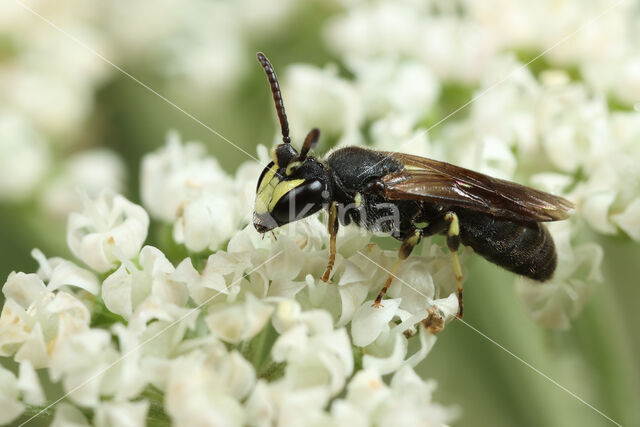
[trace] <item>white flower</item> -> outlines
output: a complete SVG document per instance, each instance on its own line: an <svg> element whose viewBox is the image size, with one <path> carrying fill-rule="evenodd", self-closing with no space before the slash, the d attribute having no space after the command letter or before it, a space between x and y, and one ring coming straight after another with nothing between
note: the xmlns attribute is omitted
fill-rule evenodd
<svg viewBox="0 0 640 427"><path fill-rule="evenodd" d="M374 424L379 425L418 426L416 425L443 426L452 418L453 412L431 401L431 395L435 386L433 382L424 382L410 367L403 367L394 374L389 387L385 384L379 374L374 371L366 369L359 372L354 376L347 388L347 394L345 398L336 400L331 407L331 414L344 425L366 426Z"/></svg>
<svg viewBox="0 0 640 427"><path fill-rule="evenodd" d="M334 395L342 389L346 379L353 372L353 357L349 339L345 329L334 329L331 317L326 311L316 310L301 312L295 308L296 303L293 303L294 307L276 309L276 319L274 323L275 329L280 329L281 335L276 341L272 349L272 356L275 362L287 362L284 381L294 388L324 387L329 396ZM285 300L281 304L290 307L290 303Z"/></svg>
<svg viewBox="0 0 640 427"><path fill-rule="evenodd" d="M439 83L429 68L417 61L408 61L398 62L380 59L352 61L351 67L357 77L356 83L368 116L375 117L384 117L389 113L396 112L406 118L411 118L413 123L428 113L439 95Z"/></svg>
<svg viewBox="0 0 640 427"><path fill-rule="evenodd" d="M61 381L63 387L73 402L84 406L99 407L102 396L111 396L120 401L136 397L144 388L147 382L145 373L140 369L140 353L137 349L139 342L133 334L120 325L114 325L114 331L118 338L120 351L116 350L112 342L112 336L109 331L95 328L71 336L57 344L52 354L49 372L53 381ZM136 412L142 408L137 406ZM112 409L117 410L117 405Z"/></svg>
<svg viewBox="0 0 640 427"><path fill-rule="evenodd" d="M98 405L105 385L103 380L107 372L103 370L118 359L118 353L111 344L111 337L108 331L97 329L91 329L69 337L56 345L51 357L50 374L53 381L62 381L63 388L71 400L81 405L93 407Z"/></svg>
<svg viewBox="0 0 640 427"><path fill-rule="evenodd" d="M51 292L64 286L71 286L83 289L88 292L94 295L98 293L99 284L97 279L91 271L81 268L69 261L56 257L47 259L43 253L37 249L33 249L31 255L39 262L38 276L44 281L48 281L46 289Z"/></svg>
<svg viewBox="0 0 640 427"><path fill-rule="evenodd" d="M382 425L392 423L399 426L413 426L421 424L436 425L443 425L451 419L452 413L440 405L431 402L431 396L435 386L434 381L423 381L410 367L403 367L396 372L391 380L391 397L383 407L380 421Z"/></svg>
<svg viewBox="0 0 640 427"><path fill-rule="evenodd" d="M543 283L533 281L523 277L517 277L517 292L529 316L537 322L553 328L566 329L570 328L570 319L576 316L582 308L595 285L602 280L600 269L603 256L603 249L595 243L587 243L572 247L569 240L571 231L569 223L554 223L548 226L556 242L558 258L558 266L554 276L551 280Z"/></svg>
<svg viewBox="0 0 640 427"><path fill-rule="evenodd" d="M41 279L35 273L26 274L22 272L14 272L16 271L10 273L5 283L2 288L3 293L6 299L11 299L13 300L24 309L26 309L30 306L32 302L40 298L41 294L46 293L46 287Z"/></svg>
<svg viewBox="0 0 640 427"><path fill-rule="evenodd" d="M14 355L16 361L29 361L36 368L49 366L50 356L52 352L60 342L73 335L87 330L90 322L90 315L88 310L82 302L73 296L62 291L55 293L39 292L35 298L26 309L10 298L6 300L0 315L0 354L6 356Z"/></svg>
<svg viewBox="0 0 640 427"><path fill-rule="evenodd" d="M150 380L150 375L140 368L145 365L142 357L144 348L141 344L142 339L137 335L134 327L128 328L121 324L116 324L111 328L112 336L117 337L118 342L119 362L112 366L105 372L104 381L105 394L112 395L114 400L123 401L136 398L143 390ZM137 410L142 410L139 406Z"/></svg>
<svg viewBox="0 0 640 427"><path fill-rule="evenodd" d="M205 147L197 143L187 143L183 145L176 133L169 133L166 148L146 156L143 160L141 179L142 202L152 215L174 225L173 232L174 240L185 245L191 251L197 252L207 249L215 250L232 236L237 229L249 216L247 200L238 197L237 185L221 168L215 159L205 156Z"/></svg>
<svg viewBox="0 0 640 427"><path fill-rule="evenodd" d="M20 111L47 134L58 136L73 133L86 118L91 109L92 103L92 93L87 86L79 84L71 79L66 80L52 74L50 70L26 67L21 64L13 65L5 75L4 96L13 107ZM61 44L67 40L60 40Z"/></svg>
<svg viewBox="0 0 640 427"><path fill-rule="evenodd" d="M611 216L611 220L632 237L635 241L640 241L640 198L635 198L622 213Z"/></svg>
<svg viewBox="0 0 640 427"><path fill-rule="evenodd" d="M283 91L286 96L287 112L292 132L292 140L302 142L309 131L315 127L321 128L322 135L341 137L341 141L352 143L359 140L358 128L363 118L363 106L356 89L352 83L338 76L335 67L328 66L322 69L306 65L300 64L290 66L285 70L283 82Z"/></svg>
<svg viewBox="0 0 640 427"><path fill-rule="evenodd" d="M44 405L46 401L45 396L36 372L32 364L27 359L20 364L19 370L18 387L22 393L24 402L31 405Z"/></svg>
<svg viewBox="0 0 640 427"><path fill-rule="evenodd" d="M339 15L329 22L325 31L325 36L329 44L333 49L347 57L347 59L374 56L379 53L392 56L410 52L413 46L419 38L421 23L421 15L397 2L381 2L376 4L360 4L350 8L343 15Z"/></svg>
<svg viewBox="0 0 640 427"><path fill-rule="evenodd" d="M212 157L207 157L205 148L202 144L190 142L183 145L177 132L169 132L166 147L155 152L148 154L143 158L141 174L141 197L146 209L154 216L165 221L173 221L178 215L183 203L199 196L205 188L211 187L222 189L230 183L216 161Z"/></svg>
<svg viewBox="0 0 640 427"><path fill-rule="evenodd" d="M408 152L418 155L428 157L433 155L428 137L428 133L421 129L415 129L415 116L404 114L392 114L375 121L371 127L371 137L374 145L377 149L389 151Z"/></svg>
<svg viewBox="0 0 640 427"><path fill-rule="evenodd" d="M467 19L461 18L454 12L440 11L439 15L432 14L433 7L425 3L399 2L384 2L364 3L349 8L346 13L333 19L327 27L326 34L329 44L336 52L344 57L347 63L354 59L377 57L390 57L405 56L418 58L427 64L440 79L468 82L474 82L479 78L485 65L496 52L495 42L486 29Z"/></svg>
<svg viewBox="0 0 640 427"><path fill-rule="evenodd" d="M19 392L18 381L12 372L0 365L0 423L4 424L8 424L20 415L24 409L24 404L19 399L20 390Z"/></svg>
<svg viewBox="0 0 640 427"><path fill-rule="evenodd" d="M371 306L373 301L368 301L360 306L356 312L352 321L351 332L353 339L353 343L358 346L362 347L366 346L375 341L386 326L388 331L388 324L394 316L400 305L401 299L385 299L382 307L379 308Z"/></svg>
<svg viewBox="0 0 640 427"><path fill-rule="evenodd" d="M249 292L244 302L232 304L221 304L217 306L210 306L208 310L209 312L205 320L213 335L222 340L229 343L236 344L242 341L248 341L264 328L274 310L274 307L259 300Z"/></svg>
<svg viewBox="0 0 640 427"><path fill-rule="evenodd" d="M403 365L415 366L425 358L435 343L436 337L419 324L430 315L428 308L435 309L438 316L442 317L443 323L451 321L458 311L458 301L456 296L453 292L448 298L434 301L430 300L421 307L410 312L402 309L402 299L383 299L383 307L377 308L372 306L373 300L365 302L356 312L352 321L351 334L353 338L353 344L364 348L363 367L385 374L393 372ZM404 333L412 331L417 324L420 341L420 347L418 351L407 358L408 343ZM397 325L391 322L396 316L400 321ZM409 283L404 283L404 287L410 287Z"/></svg>
<svg viewBox="0 0 640 427"><path fill-rule="evenodd" d="M166 390L166 408L173 422L178 426L208 425L225 426L235 426L244 424L245 416L241 402L250 392L255 382L255 374L251 365L236 352L227 352L223 345L218 343L205 351L199 350L177 359L172 363L170 375Z"/></svg>
<svg viewBox="0 0 640 427"><path fill-rule="evenodd" d="M215 296L222 295L229 295L232 301L240 290L239 281L246 270L251 267L251 259L248 253L224 253L220 251L209 256L201 273L198 272L193 266L190 258L187 258L180 263L176 269L175 273L171 275L172 280L183 283L188 287L189 295L197 304L201 304L207 301L212 301Z"/></svg>
<svg viewBox="0 0 640 427"><path fill-rule="evenodd" d="M252 391L245 404L245 410L247 415L248 423L252 425L261 426L269 426L273 425L277 410L276 403L274 397L273 386L270 386L264 379L259 379L254 386Z"/></svg>
<svg viewBox="0 0 640 427"><path fill-rule="evenodd" d="M246 404L246 409L248 417L248 423L252 425L265 426L280 425L284 426L297 425L331 425L333 420L324 409L329 401L329 397L325 389L320 387L296 388L282 380L269 383L259 381L253 391Z"/></svg>
<svg viewBox="0 0 640 427"><path fill-rule="evenodd" d="M72 213L69 217L67 232L67 242L74 255L98 272L105 272L117 266L118 262L131 259L137 255L146 238L149 224L149 217L143 208L129 201L120 195L104 191L95 201L86 200L84 209L82 213Z"/></svg>
<svg viewBox="0 0 640 427"><path fill-rule="evenodd" d="M22 117L12 114L4 113L0 115L0 168L3 172L0 178L0 199L20 201L29 198L46 173L50 162L50 157L45 138Z"/></svg>
<svg viewBox="0 0 640 427"><path fill-rule="evenodd" d="M185 285L172 279L175 269L159 249L146 245L140 252L139 261L140 268L130 262L123 263L118 269L105 279L102 288L102 297L107 308L111 311L120 315L129 320L134 310L150 295L156 296L162 301L182 306L186 303L188 296L188 291Z"/></svg>
<svg viewBox="0 0 640 427"><path fill-rule="evenodd" d="M129 323L131 330L143 337L152 337L155 332L162 332L162 339L148 344L146 348L151 349L157 346L162 347L162 354L170 354L174 346L180 344L171 340L182 338L187 329L194 329L196 320L199 313L198 310L180 307L170 302L164 301L157 296L151 295L139 304L132 316ZM164 340L171 342L171 346L167 347L167 343L160 344Z"/></svg>
<svg viewBox="0 0 640 427"><path fill-rule="evenodd" d="M474 164L472 155L480 157L479 149L475 146L486 141L497 141L510 147L516 146L521 154L529 156L538 152L538 148L535 107L538 105L542 90L540 84L529 70L525 68L511 55L505 55L494 58L488 65L483 75L483 84L474 94L474 102L469 105L471 116L468 123L472 128L467 143L469 147L467 151L460 150L460 144L465 144L464 140L456 142L454 147L450 147L452 151L466 154L463 159L465 165L473 168L484 167L484 164Z"/></svg>
<svg viewBox="0 0 640 427"><path fill-rule="evenodd" d="M582 165L589 164L589 160L605 154L610 148L609 142L608 113L605 100L599 97L591 97L583 85L571 84L558 88L550 88L542 98L538 111L543 146L553 165L564 172L572 172Z"/></svg>
<svg viewBox="0 0 640 427"><path fill-rule="evenodd" d="M232 236L237 222L235 217L228 214L229 204L227 198L220 196L210 196L196 199L185 204L184 208L174 224L173 234L175 242L182 243L191 251L198 252L207 249L215 249Z"/></svg>
<svg viewBox="0 0 640 427"><path fill-rule="evenodd" d="M134 402L105 402L98 406L94 420L95 427L114 427L118 426L127 427L141 427L146 425L146 418L149 406L147 401L142 400Z"/></svg>

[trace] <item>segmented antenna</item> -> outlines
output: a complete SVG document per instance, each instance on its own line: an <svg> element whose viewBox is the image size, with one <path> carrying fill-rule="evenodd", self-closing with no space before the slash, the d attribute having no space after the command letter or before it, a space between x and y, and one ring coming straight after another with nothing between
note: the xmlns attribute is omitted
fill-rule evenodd
<svg viewBox="0 0 640 427"><path fill-rule="evenodd" d="M283 142L286 144L290 144L291 140L289 136L289 128L286 114L276 74L270 62L262 52L257 52L257 58L267 75L273 96L277 113L280 123Z"/></svg>

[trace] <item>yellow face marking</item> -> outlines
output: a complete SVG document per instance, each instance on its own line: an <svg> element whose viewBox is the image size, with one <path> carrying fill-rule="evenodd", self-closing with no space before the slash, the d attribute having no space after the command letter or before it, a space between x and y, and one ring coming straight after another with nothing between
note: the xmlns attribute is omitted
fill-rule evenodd
<svg viewBox="0 0 640 427"><path fill-rule="evenodd" d="M278 184L274 189L271 198L271 200L268 206L271 212L280 198L290 191L304 182L304 179L297 179L295 180L283 181Z"/></svg>
<svg viewBox="0 0 640 427"><path fill-rule="evenodd" d="M273 147L270 151L270 156L273 161L275 165L278 165L277 157L276 152L277 147Z"/></svg>
<svg viewBox="0 0 640 427"><path fill-rule="evenodd" d="M275 163L265 175L260 183L260 184L257 191L258 194L264 189L266 185L268 185L277 172L278 168L278 167Z"/></svg>
<svg viewBox="0 0 640 427"><path fill-rule="evenodd" d="M256 196L254 209L257 214L265 214L271 212L275 206L276 203L289 191L303 183L303 179L284 181L277 175L278 167L276 163L265 175L259 186Z"/></svg>

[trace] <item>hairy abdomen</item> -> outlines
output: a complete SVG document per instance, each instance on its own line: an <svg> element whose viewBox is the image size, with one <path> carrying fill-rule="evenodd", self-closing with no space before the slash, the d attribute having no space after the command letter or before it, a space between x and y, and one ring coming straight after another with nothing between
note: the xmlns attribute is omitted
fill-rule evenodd
<svg viewBox="0 0 640 427"><path fill-rule="evenodd" d="M457 212L460 222L460 233L461 241L464 245L472 247L474 251L490 261L512 272L540 281L551 279L557 264L557 260L554 242L547 228L539 222L517 222L496 218L491 215L467 211Z"/></svg>

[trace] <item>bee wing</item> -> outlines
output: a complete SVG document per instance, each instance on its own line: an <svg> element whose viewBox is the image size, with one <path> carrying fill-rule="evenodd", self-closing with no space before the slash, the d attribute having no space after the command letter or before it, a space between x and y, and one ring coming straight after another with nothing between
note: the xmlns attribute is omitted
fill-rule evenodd
<svg viewBox="0 0 640 427"><path fill-rule="evenodd" d="M523 221L534 221L538 222L562 220L568 218L569 212L573 207L572 203L563 198L515 183L491 177L447 163L402 153L384 153L404 164L405 169L386 175L382 179L385 185L385 196L389 199L405 199L422 200L447 206L458 206L481 212L486 212L498 217Z"/></svg>

